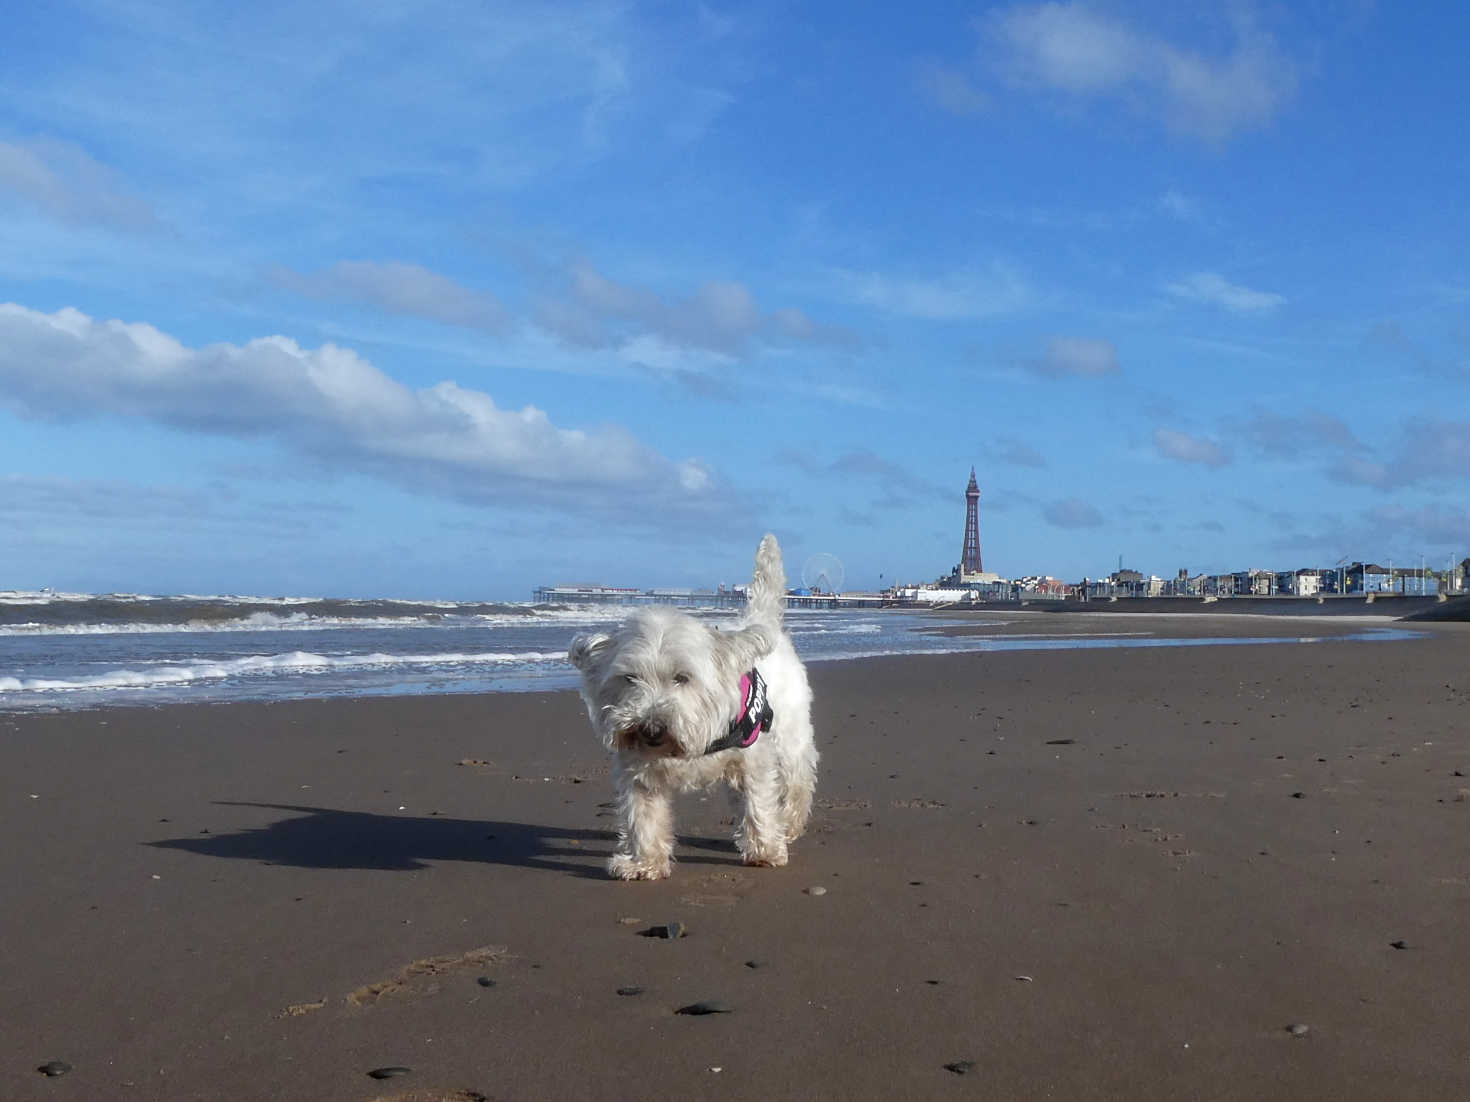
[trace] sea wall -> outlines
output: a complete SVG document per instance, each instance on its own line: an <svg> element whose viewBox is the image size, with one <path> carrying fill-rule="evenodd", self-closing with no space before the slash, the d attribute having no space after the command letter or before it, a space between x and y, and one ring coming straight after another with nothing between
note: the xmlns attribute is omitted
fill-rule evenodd
<svg viewBox="0 0 1470 1102"><path fill-rule="evenodd" d="M1177 614L1183 613L1312 616L1366 616L1427 621L1470 621L1470 597L1460 596L1450 598L1371 594L1315 597L1264 597L1242 596L1217 598L1187 597L1120 597L1115 599L1010 601L987 602L965 607L986 608L1024 608L1035 611L1108 613Z"/></svg>

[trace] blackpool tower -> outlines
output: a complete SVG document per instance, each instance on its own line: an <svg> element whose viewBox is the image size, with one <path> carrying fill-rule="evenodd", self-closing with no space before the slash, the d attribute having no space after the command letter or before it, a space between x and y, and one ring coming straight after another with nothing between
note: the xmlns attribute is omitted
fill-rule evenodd
<svg viewBox="0 0 1470 1102"><path fill-rule="evenodd" d="M961 564L961 575L978 574L982 572L982 565L978 518L978 507L980 492L976 479L974 468L972 468L966 492L967 513L966 526Z"/></svg>

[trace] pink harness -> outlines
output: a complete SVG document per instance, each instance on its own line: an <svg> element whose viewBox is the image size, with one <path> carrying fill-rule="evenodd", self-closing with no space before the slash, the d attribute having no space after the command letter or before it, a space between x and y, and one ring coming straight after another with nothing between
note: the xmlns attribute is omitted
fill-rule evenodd
<svg viewBox="0 0 1470 1102"><path fill-rule="evenodd" d="M732 749L747 749L755 743L763 730L768 730L773 718L773 710L769 701L767 686L757 669L753 668L747 673L742 675L740 684L742 705L739 713L726 734L712 743L705 753L710 754Z"/></svg>

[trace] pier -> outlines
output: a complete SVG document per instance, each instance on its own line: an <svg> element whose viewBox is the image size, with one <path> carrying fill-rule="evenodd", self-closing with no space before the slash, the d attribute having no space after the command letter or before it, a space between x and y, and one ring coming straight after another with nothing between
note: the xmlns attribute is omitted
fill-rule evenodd
<svg viewBox="0 0 1470 1102"><path fill-rule="evenodd" d="M1076 596L1017 591L1006 597L976 594L939 600L918 599L913 590L892 593L861 592L838 594L792 592L785 594L786 608L807 610L882 609L929 612L957 611L1000 612L1008 611L1169 614L1188 613L1317 616L1356 615L1388 618L1470 620L1470 597L1445 595L1353 594L1324 594L1312 597L1275 596L1108 596L1083 600ZM650 590L596 586L562 585L535 588L534 601L539 604L600 604L624 606L665 605L687 608L744 609L746 601L745 589L713 590L656 589Z"/></svg>
<svg viewBox="0 0 1470 1102"><path fill-rule="evenodd" d="M600 586L557 585L537 587L532 599L538 604L601 604L625 606L670 605L685 608L717 608L740 609L745 607L746 595L743 589L720 590L638 589ZM824 594L787 593L785 599L787 608L829 610L855 608L921 608L925 606L910 599L877 593Z"/></svg>
<svg viewBox="0 0 1470 1102"><path fill-rule="evenodd" d="M617 587L570 585L541 586L535 589L533 599L537 604L575 604L642 605L670 605L687 608L743 608L746 602L744 591L725 590L721 591L666 589L641 590Z"/></svg>

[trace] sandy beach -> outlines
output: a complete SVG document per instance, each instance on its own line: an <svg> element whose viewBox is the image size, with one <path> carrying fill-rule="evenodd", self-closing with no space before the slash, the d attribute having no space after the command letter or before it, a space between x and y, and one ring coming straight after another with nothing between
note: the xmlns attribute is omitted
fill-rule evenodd
<svg viewBox="0 0 1470 1102"><path fill-rule="evenodd" d="M612 843L606 763L571 692L121 709L0 717L1 1022L6 1040L0 1094L5 1099L287 1100L450 1099L1470 1099L1470 629L1428 624L1414 640L1036 651L874 659L812 666L822 761L814 826L785 869L744 869L733 854L726 798L690 796L681 804L679 865L658 884L613 883L601 868ZM1193 619L1147 630L1184 636L1211 634ZM703 1001L726 1013L676 1014ZM55 1060L70 1068L51 1078L36 1069ZM686 937L646 936L680 922Z"/></svg>

